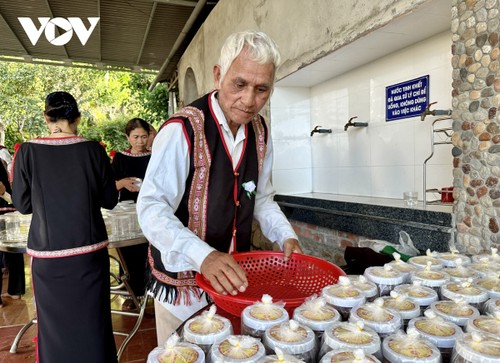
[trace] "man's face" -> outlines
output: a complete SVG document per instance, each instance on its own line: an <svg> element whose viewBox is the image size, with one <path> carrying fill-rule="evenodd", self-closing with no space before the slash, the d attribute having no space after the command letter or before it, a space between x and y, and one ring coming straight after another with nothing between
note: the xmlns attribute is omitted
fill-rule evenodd
<svg viewBox="0 0 500 363"><path fill-rule="evenodd" d="M244 50L233 62L227 72L221 84L219 84L220 78L220 68L216 65L214 68L214 76L215 86L218 91L218 100L224 114L228 122L230 127L233 131L238 129L239 125L246 124L261 110L269 98L272 90L274 77L274 64L260 64L253 61L248 58Z"/></svg>

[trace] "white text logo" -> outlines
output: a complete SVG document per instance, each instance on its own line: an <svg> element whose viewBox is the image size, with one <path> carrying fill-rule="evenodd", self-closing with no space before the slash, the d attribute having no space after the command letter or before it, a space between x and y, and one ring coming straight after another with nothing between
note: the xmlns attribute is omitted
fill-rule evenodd
<svg viewBox="0 0 500 363"><path fill-rule="evenodd" d="M74 17L63 18L59 17L50 19L49 17L37 17L41 27L37 28L31 19L27 17L19 17L18 19L32 44L36 45L42 33L45 32L45 37L52 45L61 46L67 44L72 38L74 31L83 46L85 45L100 19L99 17L89 17L87 18L90 24L88 30L80 18ZM56 37L56 27L57 27L65 31Z"/></svg>

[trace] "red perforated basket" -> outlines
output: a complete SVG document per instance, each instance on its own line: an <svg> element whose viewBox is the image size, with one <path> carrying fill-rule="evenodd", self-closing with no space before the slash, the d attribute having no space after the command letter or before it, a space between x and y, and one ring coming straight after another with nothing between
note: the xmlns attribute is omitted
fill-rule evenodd
<svg viewBox="0 0 500 363"><path fill-rule="evenodd" d="M314 294L320 294L323 287L337 283L339 276L346 276L345 272L337 266L327 261L312 256L294 253L289 260L285 263L283 252L265 251L256 251L232 254L234 258L247 274L249 285L246 291L235 296L229 295L223 295L215 291L208 280L201 274L196 274L196 281L201 288L206 291L218 307L235 316L240 316L243 309L261 299L263 294L267 294L271 296L274 302L285 302L285 307L291 315L295 308L302 304L306 298Z"/></svg>

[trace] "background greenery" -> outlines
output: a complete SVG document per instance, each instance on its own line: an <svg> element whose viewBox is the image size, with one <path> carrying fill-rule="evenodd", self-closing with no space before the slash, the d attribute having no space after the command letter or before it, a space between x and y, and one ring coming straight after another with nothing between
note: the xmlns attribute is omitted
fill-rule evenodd
<svg viewBox="0 0 500 363"><path fill-rule="evenodd" d="M46 135L47 131L43 116L44 102L46 95L54 91L65 91L71 93L77 101L82 115L78 134L90 139L103 142L106 146L108 153L112 150L119 151L129 147L125 136L124 129L126 122L133 117L141 117L157 128L168 116L168 106L167 85L160 82L151 93L148 89L153 80L153 75L79 68L9 62L0 62L0 143L6 146L12 153L14 145L30 139Z"/></svg>

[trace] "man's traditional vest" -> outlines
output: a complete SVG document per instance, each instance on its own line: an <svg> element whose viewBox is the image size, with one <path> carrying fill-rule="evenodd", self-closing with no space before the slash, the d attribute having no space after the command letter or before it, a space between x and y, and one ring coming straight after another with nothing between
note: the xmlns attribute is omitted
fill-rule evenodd
<svg viewBox="0 0 500 363"><path fill-rule="evenodd" d="M255 196L245 190L242 184L252 181L257 186L266 151L267 129L264 118L257 116L248 124L244 126L246 135L241 159L235 170L224 141L220 124L215 117L210 102L211 94L208 94L182 109L167 120L162 127L172 122L182 122L190 147L190 166L184 195L175 214L180 221L201 239L221 252L228 252L233 238L235 238L235 248L237 252L248 251L250 247L253 215L255 203ZM161 254L154 246L150 245L148 260L149 267L148 290L152 291L157 298L163 289L166 289L165 300L178 305L183 299L185 304L190 304L188 291L193 291L196 296L201 296L201 291L196 284L193 271L173 273L166 270L161 261Z"/></svg>

